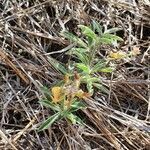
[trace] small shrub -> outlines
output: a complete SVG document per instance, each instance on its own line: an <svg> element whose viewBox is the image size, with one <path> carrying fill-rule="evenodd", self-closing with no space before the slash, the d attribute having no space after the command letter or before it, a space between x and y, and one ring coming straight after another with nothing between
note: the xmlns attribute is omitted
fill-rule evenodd
<svg viewBox="0 0 150 150"><path fill-rule="evenodd" d="M50 90L46 88L43 88L46 98L41 101L44 106L48 107L54 111L54 115L50 116L39 128L40 131L46 129L55 122L63 118L74 123L81 123L81 119L73 113L77 111L77 110L86 108L82 100L88 97L93 95L94 91L94 86L102 90L102 83L98 75L97 77L95 73L101 72L106 73L110 73L115 69L109 65L111 60L123 59L130 56L136 55L139 51L135 50L128 54L124 52L120 51L116 52L111 52L106 59L102 59L98 58L98 54L99 48L102 44L115 44L119 41L123 41L121 38L111 33L116 32L120 28L113 28L108 30L103 33L102 28L96 21L93 21L92 26L88 27L83 25L77 25L81 30L81 38L67 31L64 31L60 34L64 37L68 39L76 45L66 53L75 58L76 62L70 61L68 62L69 66L67 68L62 65L58 63L53 63L55 67L63 73L65 77L64 80L59 82L59 85L54 86ZM86 86L88 91L84 92L80 87L83 82Z"/></svg>

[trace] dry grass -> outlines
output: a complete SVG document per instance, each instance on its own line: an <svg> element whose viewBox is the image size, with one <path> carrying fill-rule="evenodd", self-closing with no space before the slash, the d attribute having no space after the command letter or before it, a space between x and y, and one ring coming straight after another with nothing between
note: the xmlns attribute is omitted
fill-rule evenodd
<svg viewBox="0 0 150 150"><path fill-rule="evenodd" d="M148 0L140 0L137 2L128 0L128 2L124 0L120 1L112 0L84 0L80 1L72 0L65 1L39 0L11 0L13 1L5 0L0 2L0 94L0 149L5 150L14 149L18 150L29 149L34 150L38 149L51 150L55 149L86 150L95 150L102 149L111 150L115 149L119 150L123 149L128 150L146 150L150 149L150 67L149 59L150 47L150 5ZM60 31L66 28L71 32L78 33L77 24L84 24L89 25L92 19L96 20L105 28L116 27L120 27L124 30L116 33L125 40L118 48L119 49L130 51L135 46L140 48L141 54L130 62L120 62L115 72L109 76L102 75L104 78L104 82L109 89L109 94L107 95L97 90L94 97L86 101L88 108L77 113L85 123L83 126L79 125L74 125L68 124L64 119L56 123L46 131L37 133L36 128L52 112L41 106L38 102L42 95L40 88L42 85L50 87L57 82L57 80L62 78L62 74L54 68L53 64L56 60L67 64L68 58L63 49L71 44L60 36ZM113 47L102 47L100 51L101 56L106 51L113 49Z"/></svg>

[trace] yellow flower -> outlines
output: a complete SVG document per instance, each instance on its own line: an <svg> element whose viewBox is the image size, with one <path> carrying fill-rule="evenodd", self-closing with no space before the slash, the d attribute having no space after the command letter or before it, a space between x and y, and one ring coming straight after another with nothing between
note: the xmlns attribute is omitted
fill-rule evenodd
<svg viewBox="0 0 150 150"><path fill-rule="evenodd" d="M62 91L62 87L61 87L55 86L57 87L53 87L51 91L52 91L52 101L55 103L60 102L62 99L63 92Z"/></svg>
<svg viewBox="0 0 150 150"><path fill-rule="evenodd" d="M110 52L109 57L112 59L122 59L126 57L128 55L124 52L120 51L116 52Z"/></svg>
<svg viewBox="0 0 150 150"><path fill-rule="evenodd" d="M65 82L65 84L64 85L59 87L60 86L56 86L51 89L52 95L52 102L57 103L63 100L64 100L65 107L67 104L68 109L71 105L72 101L75 97L82 98L84 99L85 98L90 96L90 94L85 92L80 89L80 77L76 72L74 75L74 80L72 81L71 82L68 75L66 75L64 80Z"/></svg>

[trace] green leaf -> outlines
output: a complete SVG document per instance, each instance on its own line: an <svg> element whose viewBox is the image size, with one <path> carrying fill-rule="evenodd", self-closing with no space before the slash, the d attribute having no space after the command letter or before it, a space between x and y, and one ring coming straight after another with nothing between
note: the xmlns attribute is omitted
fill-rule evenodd
<svg viewBox="0 0 150 150"><path fill-rule="evenodd" d="M102 34L102 36L98 38L99 43L108 44L112 44L117 41L123 41L123 39L118 36L111 34L107 33L103 33L105 34Z"/></svg>
<svg viewBox="0 0 150 150"><path fill-rule="evenodd" d="M107 94L111 93L110 92L106 87L99 83L93 83L93 86L97 88L101 91Z"/></svg>
<svg viewBox="0 0 150 150"><path fill-rule="evenodd" d="M70 123L76 124L77 123L82 124L83 122L79 117L71 113L69 113L68 115L67 113L67 117L66 115L67 119L68 119L72 122Z"/></svg>
<svg viewBox="0 0 150 150"><path fill-rule="evenodd" d="M97 71L105 67L106 66L106 62L103 60L99 60L99 62L93 66L92 71L92 73L97 72L99 72Z"/></svg>
<svg viewBox="0 0 150 150"><path fill-rule="evenodd" d="M91 39L96 40L97 39L97 35L88 27L83 25L78 25L78 26L81 30L84 35L91 38Z"/></svg>
<svg viewBox="0 0 150 150"><path fill-rule="evenodd" d="M69 40L76 43L80 46L86 48L87 46L87 44L82 40L73 34L67 31L64 31L60 34Z"/></svg>
<svg viewBox="0 0 150 150"><path fill-rule="evenodd" d="M77 68L78 68L84 72L85 73L90 74L91 71L89 66L86 65L82 63L76 63Z"/></svg>
<svg viewBox="0 0 150 150"><path fill-rule="evenodd" d="M94 92L93 86L93 82L87 82L87 87L88 91L92 96Z"/></svg>
<svg viewBox="0 0 150 150"><path fill-rule="evenodd" d="M112 34L106 33L105 32L102 36L102 38L111 39L113 41L123 41L123 39L118 36Z"/></svg>
<svg viewBox="0 0 150 150"><path fill-rule="evenodd" d="M112 33L116 33L118 31L122 30L122 28L119 28L115 27L117 28L112 28L105 31L104 33L110 33L108 34Z"/></svg>
<svg viewBox="0 0 150 150"><path fill-rule="evenodd" d="M93 77L89 75L85 75L87 76L83 76L81 80L84 84L85 83L89 93L92 95L94 90L93 89L93 84L92 86L93 82L94 82L98 80L98 78Z"/></svg>
<svg viewBox="0 0 150 150"><path fill-rule="evenodd" d="M75 63L75 62L71 60L68 62L68 74L67 72L68 76L72 76L73 73L74 75Z"/></svg>
<svg viewBox="0 0 150 150"><path fill-rule="evenodd" d="M93 86L93 84L98 82L98 83L102 81L100 79L96 77L92 77L91 75L85 75L87 76L82 77L81 81L86 84L88 91L91 95L92 95L94 91Z"/></svg>
<svg viewBox="0 0 150 150"><path fill-rule="evenodd" d="M84 53L88 52L88 49L86 48L87 49L83 48L73 48L71 49L73 54L74 54L74 52L83 54Z"/></svg>
<svg viewBox="0 0 150 150"><path fill-rule="evenodd" d="M109 44L109 45L113 43L113 40L108 38L100 37L99 39L98 37L98 42L104 44Z"/></svg>
<svg viewBox="0 0 150 150"><path fill-rule="evenodd" d="M69 114L68 113L66 117L71 121L71 123L76 124L76 116L74 114L70 113Z"/></svg>
<svg viewBox="0 0 150 150"><path fill-rule="evenodd" d="M40 88L43 93L47 99L51 99L51 95L50 90L46 87L44 86Z"/></svg>
<svg viewBox="0 0 150 150"><path fill-rule="evenodd" d="M44 99L40 101L39 101L43 106L51 108L53 111L60 111L60 108L55 104L51 102L49 101L51 100Z"/></svg>
<svg viewBox="0 0 150 150"><path fill-rule="evenodd" d="M46 129L50 126L57 120L59 119L60 115L60 113L59 112L55 114L48 118L38 129L38 131L41 131Z"/></svg>
<svg viewBox="0 0 150 150"><path fill-rule="evenodd" d="M79 101L75 101L71 106L71 107L69 111L70 112L75 112L80 109L84 109L85 108L85 104L84 106L83 102Z"/></svg>
<svg viewBox="0 0 150 150"><path fill-rule="evenodd" d="M82 63L87 64L88 64L89 61L88 56L88 51L90 50L83 48L73 48L66 54L72 55L70 56L75 55L73 56L77 58L76 59L80 60Z"/></svg>
<svg viewBox="0 0 150 150"><path fill-rule="evenodd" d="M103 68L98 71L106 73L111 73L114 69L110 67L105 67L107 68Z"/></svg>
<svg viewBox="0 0 150 150"><path fill-rule="evenodd" d="M87 54L77 53L79 52L74 52L74 55L77 56L78 61L79 60L84 64L88 64L89 63L89 59Z"/></svg>
<svg viewBox="0 0 150 150"><path fill-rule="evenodd" d="M56 69L57 69L64 74L67 74L67 70L66 69L63 65L59 63L55 63L54 65Z"/></svg>
<svg viewBox="0 0 150 150"><path fill-rule="evenodd" d="M100 82L101 81L98 77L94 77L90 75L85 75L85 76L81 78L82 82L89 83L87 82L92 82L92 83L96 82Z"/></svg>
<svg viewBox="0 0 150 150"><path fill-rule="evenodd" d="M94 32L98 32L99 35L102 35L102 27L97 21L93 20L92 21L92 27Z"/></svg>
<svg viewBox="0 0 150 150"><path fill-rule="evenodd" d="M58 61L50 57L48 57L48 59L50 63L50 65L51 63L53 67L59 71L64 74L67 74L67 71L65 67Z"/></svg>

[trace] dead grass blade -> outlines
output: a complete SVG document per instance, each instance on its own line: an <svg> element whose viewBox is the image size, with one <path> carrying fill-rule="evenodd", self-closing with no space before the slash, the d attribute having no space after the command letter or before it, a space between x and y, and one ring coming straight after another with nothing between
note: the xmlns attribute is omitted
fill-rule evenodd
<svg viewBox="0 0 150 150"><path fill-rule="evenodd" d="M0 137L2 138L2 142L3 140L6 144L7 141L9 145L10 143L11 147L15 150L19 150L15 147L14 143L13 145L12 143L2 131L0 129Z"/></svg>
<svg viewBox="0 0 150 150"><path fill-rule="evenodd" d="M6 64L11 68L12 68L15 73L27 84L29 84L29 81L26 75L14 65L14 63L9 59L9 55L2 51L4 50L0 49L0 59L4 61L5 61Z"/></svg>

